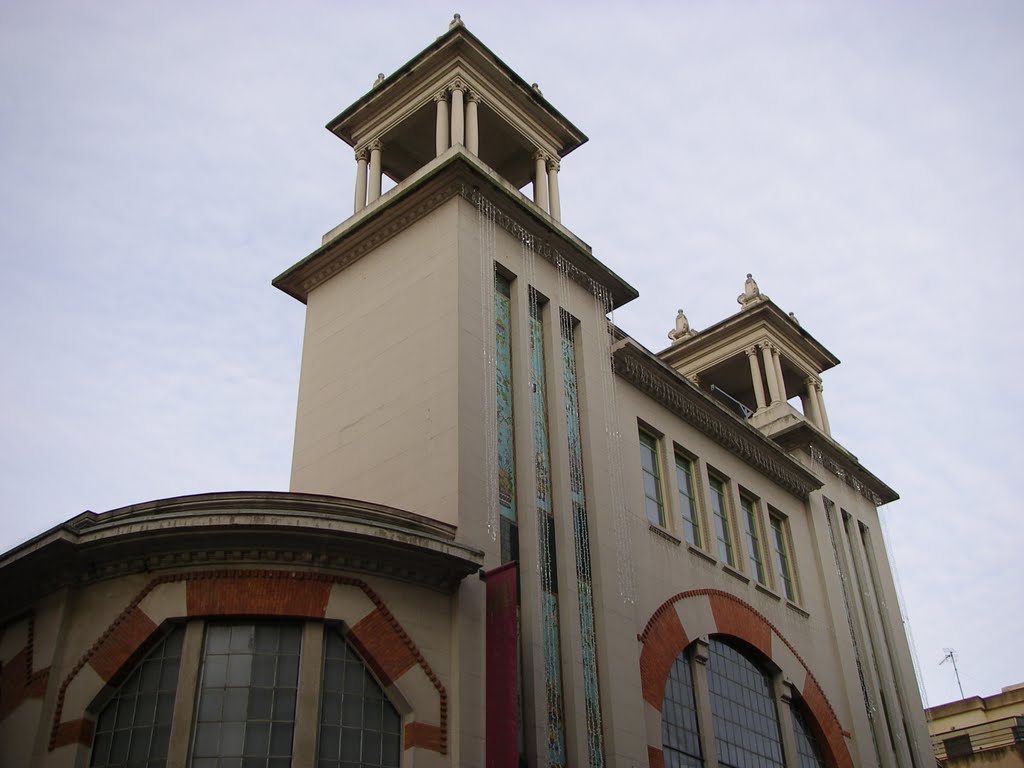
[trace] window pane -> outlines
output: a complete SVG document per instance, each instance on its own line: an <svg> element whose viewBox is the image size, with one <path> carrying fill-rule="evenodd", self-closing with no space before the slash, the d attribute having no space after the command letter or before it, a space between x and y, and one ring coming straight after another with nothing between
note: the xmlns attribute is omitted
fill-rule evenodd
<svg viewBox="0 0 1024 768"><path fill-rule="evenodd" d="M820 747L808 726L801 707L794 701L791 707L791 712L794 728L795 739L799 762L799 768L824 768L825 764Z"/></svg>
<svg viewBox="0 0 1024 768"><path fill-rule="evenodd" d="M718 544L719 558L731 566L735 565L732 542L732 534L728 516L725 498L725 490L723 481L714 477L710 477L709 482L711 493L711 504Z"/></svg>
<svg viewBox="0 0 1024 768"><path fill-rule="evenodd" d="M771 540L772 538L773 559L779 586L787 599L796 600L795 587L793 583L789 557L788 535L783 518L771 514L770 520L772 531Z"/></svg>
<svg viewBox="0 0 1024 768"><path fill-rule="evenodd" d="M675 458L678 493L683 523L683 531L684 537L689 544L698 547L702 547L702 542L696 502L693 489L692 468L692 462L683 456L676 454Z"/></svg>
<svg viewBox="0 0 1024 768"><path fill-rule="evenodd" d="M338 627L327 627L321 693L320 746L318 768L340 768L348 764L372 767L397 765L401 753L400 716L359 656L344 638Z"/></svg>
<svg viewBox="0 0 1024 768"><path fill-rule="evenodd" d="M709 643L708 682L719 762L723 766L763 766L767 768L783 768L784 764L779 726L774 697L769 676L741 652L719 640L712 638Z"/></svg>
<svg viewBox="0 0 1024 768"><path fill-rule="evenodd" d="M179 626L154 647L128 677L98 715L93 749L90 764L94 768L123 765L130 759L132 764L144 765L161 761L166 754L174 693L176 688L184 628ZM170 706L160 706L166 700L170 701Z"/></svg>
<svg viewBox="0 0 1024 768"><path fill-rule="evenodd" d="M235 624L208 626L201 670L195 734L194 753L197 757L219 758L218 766L251 764L266 765L269 756L289 758L291 753L301 629L299 625L269 625Z"/></svg>
<svg viewBox="0 0 1024 768"><path fill-rule="evenodd" d="M642 477L646 500L645 505L647 517L650 522L660 526L665 526L664 511L661 490L661 483L660 470L657 455L657 439L646 433L640 431L640 445Z"/></svg>
<svg viewBox="0 0 1024 768"><path fill-rule="evenodd" d="M678 656L669 672L662 710L662 737L665 766L677 766L681 768L698 768L704 764L702 758L690 659L685 653Z"/></svg>
<svg viewBox="0 0 1024 768"><path fill-rule="evenodd" d="M755 504L750 498L741 497L741 505L743 513L743 520L749 561L750 575L762 584L766 582L756 509Z"/></svg>

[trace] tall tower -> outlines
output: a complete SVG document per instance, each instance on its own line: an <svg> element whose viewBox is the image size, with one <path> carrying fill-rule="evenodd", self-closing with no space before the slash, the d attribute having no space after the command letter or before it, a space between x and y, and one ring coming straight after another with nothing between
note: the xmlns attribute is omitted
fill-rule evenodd
<svg viewBox="0 0 1024 768"><path fill-rule="evenodd" d="M357 166L353 215L325 235L321 247L274 280L275 285L307 305L291 484L291 491L361 498L414 512L458 527L457 541L484 551L486 567L520 561L523 696L528 698L519 748L551 765L605 765L606 744L598 668L615 669L596 640L595 601L618 592L613 537L598 537L598 515L610 516L613 494L608 472L586 463L612 450L612 378L607 312L637 296L635 290L592 256L591 248L561 224L558 179L561 159L586 141L586 136L467 30L457 16L447 32L332 120L326 127L353 147ZM453 712L457 759L464 765L483 765L482 584L467 579L459 589L452 656L457 662ZM598 413L608 413L608 423L580 425L580 396ZM609 582L599 588L590 581L603 557ZM624 637L636 636L631 622L625 622ZM395 183L385 192L382 175Z"/></svg>

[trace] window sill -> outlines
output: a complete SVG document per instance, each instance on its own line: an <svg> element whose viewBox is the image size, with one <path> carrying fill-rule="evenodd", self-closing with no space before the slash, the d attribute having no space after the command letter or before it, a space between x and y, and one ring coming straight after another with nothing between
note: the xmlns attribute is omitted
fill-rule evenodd
<svg viewBox="0 0 1024 768"><path fill-rule="evenodd" d="M789 608L800 615L805 618L809 618L810 614L808 611L801 607L791 600L787 599L786 603Z"/></svg>
<svg viewBox="0 0 1024 768"><path fill-rule="evenodd" d="M688 544L687 549L692 553L707 561L712 564L717 564L716 559L711 555L705 551L693 545Z"/></svg>
<svg viewBox="0 0 1024 768"><path fill-rule="evenodd" d="M671 543L677 546L681 545L681 540L676 537L667 530L658 525L653 523L649 523L649 530L653 533Z"/></svg>
<svg viewBox="0 0 1024 768"><path fill-rule="evenodd" d="M757 590L776 601L782 601L782 596L778 594L765 585L758 583L755 585Z"/></svg>
<svg viewBox="0 0 1024 768"><path fill-rule="evenodd" d="M746 584L750 584L750 579L746 576L731 566L723 562L722 568L726 573L741 581Z"/></svg>

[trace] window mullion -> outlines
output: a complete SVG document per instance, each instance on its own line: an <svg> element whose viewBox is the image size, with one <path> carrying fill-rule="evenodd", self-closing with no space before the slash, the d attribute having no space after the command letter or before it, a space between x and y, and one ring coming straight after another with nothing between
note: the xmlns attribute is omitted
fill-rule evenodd
<svg viewBox="0 0 1024 768"><path fill-rule="evenodd" d="M319 726L319 699L323 660L323 637L324 625L319 622L306 622L303 627L303 632L296 703L292 758L293 765L312 766L316 764L317 737Z"/></svg>
<svg viewBox="0 0 1024 768"><path fill-rule="evenodd" d="M785 679L781 673L777 673L772 676L773 688L775 697L783 748L783 753L786 766L800 766L800 761L795 739L795 733L791 709L794 694L793 683Z"/></svg>
<svg viewBox="0 0 1024 768"><path fill-rule="evenodd" d="M707 676L707 666L709 658L709 646L707 637L700 637L695 641L690 663L696 701L697 719L703 757L705 766L718 766L718 758L711 704L710 691Z"/></svg>
<svg viewBox="0 0 1024 768"><path fill-rule="evenodd" d="M200 620L192 620L187 623L183 640L177 687L167 757L167 766L184 766L188 764L189 756L188 752L192 741L193 710L196 699L196 690L203 649L203 641L204 621Z"/></svg>

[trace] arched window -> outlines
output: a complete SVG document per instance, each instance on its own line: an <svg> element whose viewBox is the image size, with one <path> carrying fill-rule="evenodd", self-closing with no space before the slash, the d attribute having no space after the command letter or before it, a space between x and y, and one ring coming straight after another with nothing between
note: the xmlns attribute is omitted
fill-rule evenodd
<svg viewBox="0 0 1024 768"><path fill-rule="evenodd" d="M97 719L90 765L94 768L104 768L116 766L150 766L162 768L167 755L184 630L179 625L149 652L124 681L114 695L102 708Z"/></svg>
<svg viewBox="0 0 1024 768"><path fill-rule="evenodd" d="M717 637L694 642L676 658L667 678L662 710L662 736L664 763L667 768L699 768L706 764L736 768L824 768L821 749L809 725L803 705L795 695L791 703L779 693L785 688L775 680L776 673L744 644ZM784 738L783 727L792 729L792 739Z"/></svg>
<svg viewBox="0 0 1024 768"><path fill-rule="evenodd" d="M346 768L352 764L370 768L398 768L400 761L401 717L363 662L343 637L337 626L327 629L323 676L321 688L321 709L318 768Z"/></svg>
<svg viewBox="0 0 1024 768"><path fill-rule="evenodd" d="M697 719L697 712L690 659L685 652L677 657L669 673L662 711L662 733L666 768L700 768L703 763Z"/></svg>
<svg viewBox="0 0 1024 768"><path fill-rule="evenodd" d="M163 768L170 761L200 768L289 768L300 744L305 755L316 749L318 768L399 768L402 751L402 718L362 658L345 639L341 625L294 622L190 622L171 631L148 652L99 711L90 760L90 768Z"/></svg>
<svg viewBox="0 0 1024 768"><path fill-rule="evenodd" d="M738 650L713 637L709 643L708 684L719 765L734 768L753 766L760 768L785 768L777 710L770 676Z"/></svg>

